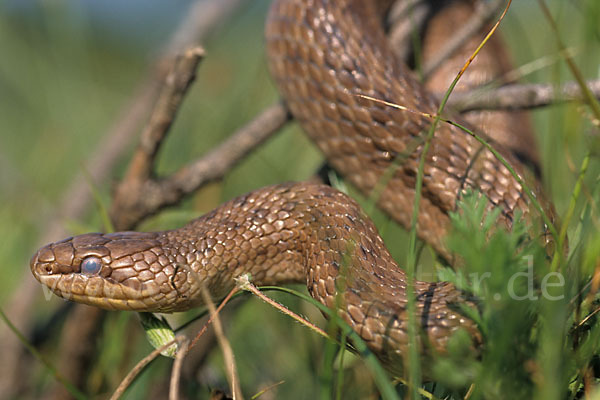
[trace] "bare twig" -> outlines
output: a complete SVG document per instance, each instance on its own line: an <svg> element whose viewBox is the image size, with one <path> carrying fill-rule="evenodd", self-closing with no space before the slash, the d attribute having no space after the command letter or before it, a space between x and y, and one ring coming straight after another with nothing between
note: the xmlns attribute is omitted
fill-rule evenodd
<svg viewBox="0 0 600 400"><path fill-rule="evenodd" d="M189 347L190 350L195 346L198 341L204 334L207 330L209 325L211 324L213 319L212 314L205 324L196 336L192 341L191 345ZM221 302L219 306L216 310L216 314L218 315L224 306L227 304L234 294L238 292L237 287L234 287L229 293Z"/></svg>
<svg viewBox="0 0 600 400"><path fill-rule="evenodd" d="M120 187L111 210L112 217L116 220L123 221L122 229L131 229L143 218L156 212L160 209L177 203L185 196L207 183L219 179L250 152L279 130L290 118L287 110L280 101L266 109L252 121L236 132L220 145L201 158L190 163L169 177L158 180L150 179L143 181L131 180L127 186L126 180Z"/></svg>
<svg viewBox="0 0 600 400"><path fill-rule="evenodd" d="M224 361L228 379L231 385L232 395L234 400L243 400L243 397L239 383L239 379L237 373L237 369L235 363L235 358L230 344L224 333L220 318L213 302L207 289L204 285L201 291L203 299L209 310L214 327L217 339L223 353Z"/></svg>
<svg viewBox="0 0 600 400"><path fill-rule="evenodd" d="M189 343L189 339L184 339L181 343L179 347L175 361L173 365L170 382L169 400L177 400L179 397L179 384L181 373L181 369L183 361L187 353Z"/></svg>
<svg viewBox="0 0 600 400"><path fill-rule="evenodd" d="M177 56L174 64L165 79L165 83L149 120L141 135L138 147L132 158L128 171L121 185L126 184L130 181L148 179L152 173L152 169L158 149L176 117L177 111L196 76L196 70L204 55L204 50L199 47L194 47Z"/></svg>
<svg viewBox="0 0 600 400"><path fill-rule="evenodd" d="M125 391L149 363L161 354L161 352L167 349L175 343L181 344L185 339L183 336L177 336L176 338L168 342L162 346L154 350L149 354L137 363L135 367L131 369L127 375L119 385L113 394L111 395L110 400L117 400L123 395Z"/></svg>
<svg viewBox="0 0 600 400"><path fill-rule="evenodd" d="M151 177L156 154L170 127L182 102L196 75L196 70L204 53L202 49L196 47L187 51L175 60L173 65L166 77L165 82L153 111L151 117L142 133L138 147L131 160L128 171L116 190L112 206L111 218L114 222L117 230L124 229L126 223L122 219L123 212L122 208L131 197L135 198L140 195L132 195L131 187L138 187Z"/></svg>
<svg viewBox="0 0 600 400"><path fill-rule="evenodd" d="M179 26L161 53L170 58L180 53L195 43L200 42L200 39L204 38L225 20L229 18L246 0L213 0L209 1L197 1L192 4L187 12L186 18Z"/></svg>
<svg viewBox="0 0 600 400"><path fill-rule="evenodd" d="M463 112L479 110L521 110L541 107L569 101L583 101L582 95L579 84L575 82L568 82L560 86L550 84L511 84L492 90L476 90L464 92L457 92L452 94L449 103L456 111ZM600 98L600 80L592 80L586 82L587 86L596 98Z"/></svg>

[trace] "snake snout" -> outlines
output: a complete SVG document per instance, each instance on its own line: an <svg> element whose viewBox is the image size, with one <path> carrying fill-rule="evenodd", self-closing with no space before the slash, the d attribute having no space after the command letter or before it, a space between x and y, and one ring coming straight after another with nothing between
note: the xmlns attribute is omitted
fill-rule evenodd
<svg viewBox="0 0 600 400"><path fill-rule="evenodd" d="M69 244L70 238L67 240L47 245L39 249L32 258L30 262L31 271L38 280L43 276L55 275L76 272L76 265L73 263L74 259L74 251L71 245Z"/></svg>
<svg viewBox="0 0 600 400"><path fill-rule="evenodd" d="M55 260L53 252L46 246L39 249L33 256L30 261L30 268L34 276L39 280L39 276L42 275L52 274L53 272L52 264Z"/></svg>

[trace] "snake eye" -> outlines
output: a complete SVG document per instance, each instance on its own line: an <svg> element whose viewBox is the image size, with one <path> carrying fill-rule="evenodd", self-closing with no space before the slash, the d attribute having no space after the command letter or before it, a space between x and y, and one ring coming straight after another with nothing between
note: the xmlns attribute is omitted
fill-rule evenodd
<svg viewBox="0 0 600 400"><path fill-rule="evenodd" d="M89 256L84 259L81 263L81 273L88 275L93 275L97 274L100 270L102 265L101 259L95 256Z"/></svg>

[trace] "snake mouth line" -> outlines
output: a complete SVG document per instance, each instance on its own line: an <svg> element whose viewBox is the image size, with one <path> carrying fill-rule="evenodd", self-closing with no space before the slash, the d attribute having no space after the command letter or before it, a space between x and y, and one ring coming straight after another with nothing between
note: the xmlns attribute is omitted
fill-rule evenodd
<svg viewBox="0 0 600 400"><path fill-rule="evenodd" d="M110 310L168 313L186 310L202 303L197 299L182 298L175 291L165 295L159 292L147 290L135 290L117 283L111 283L97 276L89 277L81 274L43 275L34 275L43 286L44 290L48 290L67 301L71 301Z"/></svg>
<svg viewBox="0 0 600 400"><path fill-rule="evenodd" d="M43 286L51 291L58 296L66 300L98 307L108 310L115 310L136 311L145 310L149 307L144 300L150 299L150 296L139 297L135 299L129 298L118 299L107 296L103 290L99 291L99 295L87 294L84 295L73 289L73 283L64 283L65 275L36 275L36 277ZM79 275L79 279L89 280L89 278Z"/></svg>

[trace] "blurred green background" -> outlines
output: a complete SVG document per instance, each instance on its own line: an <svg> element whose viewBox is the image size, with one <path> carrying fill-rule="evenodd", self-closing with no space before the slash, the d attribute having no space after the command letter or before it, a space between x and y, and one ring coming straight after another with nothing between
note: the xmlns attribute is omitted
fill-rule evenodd
<svg viewBox="0 0 600 400"><path fill-rule="evenodd" d="M31 279L28 262L50 220L54 219L65 189L93 157L103 136L112 126L190 6L191 1L132 1L6 0L0 3L0 228L0 301L5 312L11 298L17 298L23 280ZM262 31L269 0L248 0L203 40L207 53L193 87L160 154L158 172L166 175L211 149L277 99L265 63ZM318 395L323 342L297 324L254 299L237 308L226 328L237 358L243 390L250 394L281 380L286 381L276 389L277 398L310 398ZM197 195L145 222L141 230L176 227L236 195L267 184L309 178L321 164L320 154L293 124L237 165L221 182L204 187ZM583 152L594 142L586 135L591 129L585 106L576 105L550 107L532 112L542 154L545 183L560 213L566 208ZM98 359L85 392L94 397L109 394L123 376L150 349L134 316L123 313L111 313L106 321ZM596 0L564 1L549 2L559 22L563 40L574 49L576 62L589 80L600 75L600 6ZM558 55L556 44L535 1L515 1L500 31L508 41L517 65ZM26 376L20 376L29 384L19 398L38 398L55 384L50 374L36 360ZM149 398L153 385L166 378L171 363L161 359L133 385L129 398ZM218 349L199 373L205 385L195 388L198 398L205 398L211 386L226 387ZM555 61L525 77L525 81L558 83L571 79L562 61ZM62 301L55 297L46 302L38 286L36 308L29 310L34 328L46 325ZM85 218L61 221L69 235L103 229L97 208L92 205ZM395 225L377 213L375 220L401 262L406 241ZM96 186L106 207L110 204L111 190L127 163L129 148L107 180L87 184ZM44 332L42 351L50 361L56 358L59 328ZM363 384L365 392L352 393L354 398L363 398L371 391L368 377L358 373L346 378ZM280 299L319 321L320 314L293 299ZM599 166L594 160L587 184L593 187Z"/></svg>

